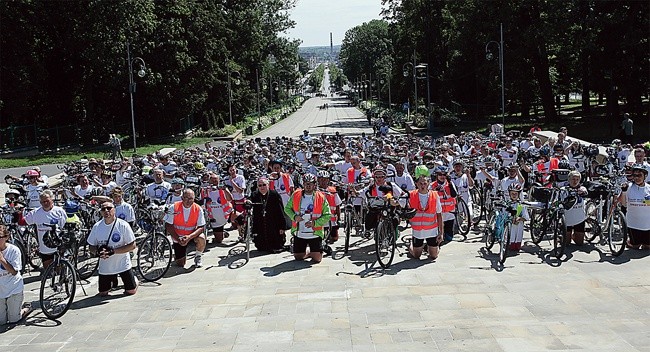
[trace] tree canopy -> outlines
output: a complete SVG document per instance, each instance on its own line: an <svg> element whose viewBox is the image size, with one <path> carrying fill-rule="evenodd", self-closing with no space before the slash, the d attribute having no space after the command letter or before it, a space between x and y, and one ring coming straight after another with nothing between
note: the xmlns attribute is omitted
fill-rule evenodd
<svg viewBox="0 0 650 352"><path fill-rule="evenodd" d="M642 99L649 94L650 61L648 36L650 32L650 4L646 1L617 1L571 0L562 2L537 0L461 1L383 0L383 19L361 24L347 31L341 50L341 65L346 76L353 82L364 76L380 77L389 71L394 102L405 101L413 96L413 79L403 77L403 71L413 70L407 63L428 63L431 102L444 106L456 103L466 107L465 112L474 116L498 113L500 109L501 85L498 59L500 40L499 27L503 24L506 113L528 116L532 105L541 105L547 118L554 119L558 117L556 106L557 99L575 92L582 95L584 112L589 113L589 97L595 95L606 98L608 116L619 116L618 101L624 101L632 113L643 114ZM426 80L417 80L418 100L426 103ZM381 95L386 100L388 87L383 85ZM493 60L486 60L486 48L492 54Z"/></svg>
<svg viewBox="0 0 650 352"><path fill-rule="evenodd" d="M139 135L153 138L177 133L182 121L191 121L205 129L219 127L228 122L228 72L242 83L233 86L233 110L235 123L251 111L256 111L257 95L257 80L280 82L282 87L292 87L299 77L297 48L300 42L286 39L281 34L295 25L288 13L296 0L209 0L203 1L181 0L136 0L114 1L90 0L57 1L35 0L7 0L0 3L0 128L15 125L35 125L39 128L70 125L85 127L84 136L92 137L99 134L118 133L129 135L131 125L127 43L130 47L132 57L142 58L146 64L146 75L141 78L134 74L136 89L134 94L136 128ZM262 105L270 104L268 94L262 89ZM134 71L139 70L139 61L133 61Z"/></svg>

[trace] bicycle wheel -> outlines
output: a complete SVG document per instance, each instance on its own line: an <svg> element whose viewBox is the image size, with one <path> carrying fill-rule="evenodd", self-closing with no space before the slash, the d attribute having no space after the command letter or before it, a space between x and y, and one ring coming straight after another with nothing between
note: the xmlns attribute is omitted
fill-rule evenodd
<svg viewBox="0 0 650 352"><path fill-rule="evenodd" d="M381 220L376 229L375 242L376 256L381 267L385 269L390 266L394 257L395 247L395 239L394 230L392 229L391 222L387 220Z"/></svg>
<svg viewBox="0 0 650 352"><path fill-rule="evenodd" d="M612 216L611 223L608 230L608 236L607 236L611 253L614 256L618 256L622 254L625 248L627 240L627 226L625 217L620 210L616 210Z"/></svg>
<svg viewBox="0 0 650 352"><path fill-rule="evenodd" d="M553 243L553 254L558 260L562 257L565 251L567 244L567 239L566 226L565 219L563 214L558 214L557 218L555 221Z"/></svg>
<svg viewBox="0 0 650 352"><path fill-rule="evenodd" d="M510 239L511 225L510 223L506 223L503 230L503 233L500 240L499 262L502 266L504 264L507 258L508 247L510 243Z"/></svg>
<svg viewBox="0 0 650 352"><path fill-rule="evenodd" d="M137 268L140 275L147 281L156 281L163 277L170 267L172 258L172 248L170 242L167 237L160 233L156 233L147 235L140 245L137 254Z"/></svg>
<svg viewBox="0 0 650 352"><path fill-rule="evenodd" d="M487 250L491 250L494 245L495 241L494 230L495 232L495 217L491 216L489 220L487 221L485 226L483 229L483 238L485 242L485 247Z"/></svg>
<svg viewBox="0 0 650 352"><path fill-rule="evenodd" d="M75 271L71 263L65 260L61 260L57 263L54 263L47 268L41 280L39 300L40 305L43 312L48 318L54 320L59 318L64 315L71 306L74 298L76 287L76 278Z"/></svg>
<svg viewBox="0 0 650 352"><path fill-rule="evenodd" d="M470 215L469 208L466 202L460 197L458 199L456 217L456 221L458 228L460 234L466 237L470 230L471 224L470 226L471 220Z"/></svg>
<svg viewBox="0 0 650 352"><path fill-rule="evenodd" d="M586 203L585 207L586 215L587 215L586 224L588 228L585 229L585 240L590 243L600 234L600 224L597 218L597 208L596 204L592 199ZM590 229L590 231L587 230Z"/></svg>
<svg viewBox="0 0 650 352"><path fill-rule="evenodd" d="M91 254L90 251L90 245L85 241L79 244L75 252L75 268L80 280L86 280L92 276L96 271L98 267L99 261L99 257Z"/></svg>
<svg viewBox="0 0 650 352"><path fill-rule="evenodd" d="M39 254L39 249L38 240L35 233L30 230L25 232L26 242L27 240L25 247L28 254L28 259L29 263L34 270L39 270L42 266L42 260Z"/></svg>
<svg viewBox="0 0 650 352"><path fill-rule="evenodd" d="M343 214L345 214L345 230L344 228L345 236L344 253L347 254L349 249L350 239L352 228L353 216L351 212L347 211Z"/></svg>
<svg viewBox="0 0 650 352"><path fill-rule="evenodd" d="M529 224L531 238L532 242L536 244L540 243L544 237L548 226L548 220L546 214L546 210L535 210L532 215L530 221L530 226Z"/></svg>

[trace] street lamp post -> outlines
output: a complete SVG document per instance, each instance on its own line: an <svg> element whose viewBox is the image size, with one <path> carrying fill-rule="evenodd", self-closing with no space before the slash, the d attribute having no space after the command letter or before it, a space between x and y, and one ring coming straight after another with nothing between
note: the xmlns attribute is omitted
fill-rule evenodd
<svg viewBox="0 0 650 352"><path fill-rule="evenodd" d="M259 71L257 67L256 69L256 91L257 101L258 121L258 130L261 130L262 126L261 121L261 117L260 98L260 88L259 75Z"/></svg>
<svg viewBox="0 0 650 352"><path fill-rule="evenodd" d="M409 75L412 75L414 87L414 100L415 112L417 113L418 106L418 102L417 85L415 73L415 65L412 63L408 62L403 65L403 76L405 77L409 77Z"/></svg>
<svg viewBox="0 0 650 352"><path fill-rule="evenodd" d="M485 47L486 57L487 60L491 60L494 58L494 54L489 49L490 44L493 44L497 46L499 53L499 68L501 76L501 97L502 123L505 129L505 100L504 77L504 49L503 30L503 26L501 22L500 27L500 42L492 41L487 42Z"/></svg>
<svg viewBox="0 0 650 352"><path fill-rule="evenodd" d="M144 77L146 74L146 65L143 59L139 57L131 57L130 47L130 43L126 41L127 56L127 60L129 72L129 86L130 102L132 126L133 140L133 149L135 154L137 151L136 134L135 123L134 106L133 93L135 93L136 88L136 84L134 80L133 73L133 63L134 61L138 63L140 67L137 73L140 78Z"/></svg>
<svg viewBox="0 0 650 352"><path fill-rule="evenodd" d="M237 71L231 71L230 68L229 62L227 62L226 67L227 65L228 82L229 104L229 115L230 125L233 125L232 102L233 98L232 97L232 85L231 81L234 80L234 85L238 85L240 84L240 80L241 74ZM230 77L233 76L235 77Z"/></svg>

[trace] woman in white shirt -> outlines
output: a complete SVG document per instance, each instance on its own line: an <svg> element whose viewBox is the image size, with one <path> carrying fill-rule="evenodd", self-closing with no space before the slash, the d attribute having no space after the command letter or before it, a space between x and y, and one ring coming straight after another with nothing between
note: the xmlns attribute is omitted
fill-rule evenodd
<svg viewBox="0 0 650 352"><path fill-rule="evenodd" d="M0 325L11 324L18 322L23 316L25 312L21 312L23 297L24 284L20 271L22 267L21 258L21 254L19 248L7 242L10 240L10 234L5 225L0 225Z"/></svg>
<svg viewBox="0 0 650 352"><path fill-rule="evenodd" d="M626 220L629 234L628 248L639 249L639 248L650 249L650 185L645 182L648 172L642 165L636 164L632 167L632 172L633 182L627 185L623 191L619 199L623 205L627 206Z"/></svg>

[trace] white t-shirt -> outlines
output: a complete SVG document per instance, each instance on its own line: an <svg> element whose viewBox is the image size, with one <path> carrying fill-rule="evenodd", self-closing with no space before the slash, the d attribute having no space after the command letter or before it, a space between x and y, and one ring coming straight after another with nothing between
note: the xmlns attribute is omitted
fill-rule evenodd
<svg viewBox="0 0 650 352"><path fill-rule="evenodd" d="M56 252L56 248L47 247L44 243L43 239L43 235L52 229L43 225L44 224L56 224L58 225L57 229L60 231L65 225L67 217L65 210L58 206L54 206L50 211L46 211L41 207L40 207L25 214L25 221L29 224L37 224L37 231L39 246L39 252L43 254L51 254Z"/></svg>
<svg viewBox="0 0 650 352"><path fill-rule="evenodd" d="M116 187L117 187L117 183L113 181L110 181L106 186L105 184L103 188L104 190L104 195L106 196L110 196L112 190Z"/></svg>
<svg viewBox="0 0 650 352"><path fill-rule="evenodd" d="M458 192L466 203L468 203L471 201L471 197L469 196L469 192L470 188L469 185L469 181L466 174L462 173L459 177L454 171L450 175L451 180L456 186Z"/></svg>
<svg viewBox="0 0 650 352"><path fill-rule="evenodd" d="M290 192L289 194L290 189L286 189L284 181L283 176L280 176L277 180L272 180L269 182L273 182L274 186L274 190L281 196L283 205L287 204L290 196ZM289 186L290 188L294 187L293 179L289 176ZM285 175L285 173L282 173L282 175Z"/></svg>
<svg viewBox="0 0 650 352"><path fill-rule="evenodd" d="M630 184L626 193L627 197L627 203L626 201L627 211L626 218L628 227L631 228L641 230L650 230L650 186L646 183L644 186L640 187L634 184Z"/></svg>
<svg viewBox="0 0 650 352"><path fill-rule="evenodd" d="M167 165L164 165L161 163L156 166L157 169L161 169L165 171L166 174L170 175L175 173L177 169L177 164L173 161L169 161Z"/></svg>
<svg viewBox="0 0 650 352"><path fill-rule="evenodd" d="M99 246L107 244L111 249L119 248L135 241L135 237L129 225L126 221L117 218L115 223L106 224L103 219L94 225L88 238L87 242L92 246ZM105 259L100 259L98 272L102 275L108 275L117 274L125 271L131 269L130 253L122 253L120 254L115 254Z"/></svg>
<svg viewBox="0 0 650 352"><path fill-rule="evenodd" d="M352 167L352 164L349 162L344 161L346 160L340 160L342 161L338 161L335 165L335 168L344 178L347 174L347 170Z"/></svg>
<svg viewBox="0 0 650 352"><path fill-rule="evenodd" d="M565 215L566 226L573 226L581 223L586 220L587 216L586 215L586 210L585 206L586 202L584 196L580 196L576 195L578 200L575 204L571 209L566 210ZM586 188L580 185L579 189L586 193Z"/></svg>
<svg viewBox="0 0 650 352"><path fill-rule="evenodd" d="M303 193L303 196L300 203L300 213L303 220L298 223L298 228L297 237L305 239L311 239L319 237L314 234L313 227L309 228L305 226L306 222L311 220L311 215L313 211L314 195L308 195Z"/></svg>
<svg viewBox="0 0 650 352"><path fill-rule="evenodd" d="M620 168L624 168L628 161L628 157L630 156L631 152L629 149L621 149L617 154L617 158L619 162L619 166Z"/></svg>
<svg viewBox="0 0 650 352"><path fill-rule="evenodd" d="M129 204L125 202L120 203L122 204L115 204L116 217L125 221L130 222L135 221L135 213L133 207Z"/></svg>
<svg viewBox="0 0 650 352"><path fill-rule="evenodd" d="M30 184L29 184L25 186L26 194L28 202L28 207L31 208L36 208L40 207L40 199L39 201L40 194L45 188L43 184L39 184L35 186Z"/></svg>
<svg viewBox="0 0 650 352"><path fill-rule="evenodd" d="M226 184L232 187L233 183L243 190L245 190L246 186L246 181L243 175L238 174L235 178L232 178L225 181ZM244 194L236 191L233 186L233 188L231 191L232 196L234 201L235 200L240 200L244 199Z"/></svg>
<svg viewBox="0 0 650 352"><path fill-rule="evenodd" d="M394 177L394 181L400 188L404 188L408 191L414 190L416 187L413 179L410 174L404 172L402 176L397 176L397 175Z"/></svg>
<svg viewBox="0 0 650 352"><path fill-rule="evenodd" d="M516 147L512 146L509 148L504 148L506 149L500 151L499 154L502 160L502 166L508 166L516 162L517 158L518 151Z"/></svg>
<svg viewBox="0 0 650 352"><path fill-rule="evenodd" d="M74 187L74 190L75 194L83 198L84 197L91 192L94 188L94 186L90 185L88 185L86 189L81 188L81 185L78 185Z"/></svg>
<svg viewBox="0 0 650 352"><path fill-rule="evenodd" d="M438 236L438 228L434 227L433 229L425 230L412 230L412 234L413 238L424 239ZM429 196L428 192L424 194L418 192L420 205L428 204ZM441 201L437 201L435 213L437 214L442 213Z"/></svg>
<svg viewBox="0 0 650 352"><path fill-rule="evenodd" d="M13 244L7 243L7 248L1 252L6 261L18 272L15 276L9 273L4 266L0 263L0 299L5 299L13 295L18 294L23 292L24 286L23 279L20 272L22 268L21 255L19 248Z"/></svg>
<svg viewBox="0 0 650 352"><path fill-rule="evenodd" d="M174 193L169 193L166 199L166 204L173 204L179 201L182 201L182 190L181 193L178 194Z"/></svg>
<svg viewBox="0 0 650 352"><path fill-rule="evenodd" d="M146 189L145 193L148 198L160 200L164 201L168 194L171 187L171 184L165 181L159 184L155 183L149 184Z"/></svg>

